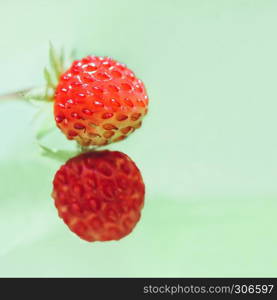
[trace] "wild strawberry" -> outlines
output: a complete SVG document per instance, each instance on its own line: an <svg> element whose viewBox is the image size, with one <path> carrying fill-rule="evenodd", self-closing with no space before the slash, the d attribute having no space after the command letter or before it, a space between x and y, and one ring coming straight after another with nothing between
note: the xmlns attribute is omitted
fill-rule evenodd
<svg viewBox="0 0 277 300"><path fill-rule="evenodd" d="M104 151L83 153L67 161L56 173L53 183L53 196L59 215L71 230L81 238L89 242L96 241L102 241L117 240L122 238L130 233L140 218L141 213L144 203L145 188L141 174L134 162L125 154L115 151L110 151L106 150Z"/></svg>
<svg viewBox="0 0 277 300"><path fill-rule="evenodd" d="M139 79L137 79L133 72L124 65L110 58L106 57L89 56L79 60L74 61L69 69L61 75L54 96L54 113L57 126L58 126L68 139L75 139L81 146L96 145L104 145L124 139L131 133L141 126L141 122L147 111L148 99L144 85Z"/></svg>

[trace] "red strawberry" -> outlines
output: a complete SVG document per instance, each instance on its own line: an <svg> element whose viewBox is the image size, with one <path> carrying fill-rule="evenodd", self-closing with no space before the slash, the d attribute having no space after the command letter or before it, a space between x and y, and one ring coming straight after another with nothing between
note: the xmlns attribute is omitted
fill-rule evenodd
<svg viewBox="0 0 277 300"><path fill-rule="evenodd" d="M59 215L71 230L84 240L91 241L100 241L117 240L122 238L130 233L140 218L141 213L144 203L145 186L139 170L135 164L127 155L120 152L104 150L106 151L89 152L81 154L67 161L56 173L53 183L53 196Z"/></svg>
<svg viewBox="0 0 277 300"><path fill-rule="evenodd" d="M136 129L140 127L143 118L147 112L148 98L143 83L135 77L134 73L124 65L108 57L103 57L89 56L79 60L74 61L70 68L60 76L54 97L54 113L57 126L58 126L68 139L73 139L83 146L94 145L105 145L125 138Z"/></svg>

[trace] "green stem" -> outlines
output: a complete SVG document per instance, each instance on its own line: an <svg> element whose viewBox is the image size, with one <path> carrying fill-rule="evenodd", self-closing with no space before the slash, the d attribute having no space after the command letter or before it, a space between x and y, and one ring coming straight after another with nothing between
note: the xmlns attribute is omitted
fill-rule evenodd
<svg viewBox="0 0 277 300"><path fill-rule="evenodd" d="M0 95L0 100L15 99L20 98L24 99L24 94L30 91L31 89L30 87L29 89L19 90L21 91L14 92L3 94Z"/></svg>

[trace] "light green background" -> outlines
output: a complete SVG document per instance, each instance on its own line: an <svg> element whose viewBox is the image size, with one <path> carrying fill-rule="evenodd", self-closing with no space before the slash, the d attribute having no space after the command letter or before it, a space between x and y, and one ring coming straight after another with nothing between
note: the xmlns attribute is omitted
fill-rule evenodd
<svg viewBox="0 0 277 300"><path fill-rule="evenodd" d="M125 152L137 163L144 177L147 191L142 218L132 234L119 242L99 243L87 243L72 235L58 217L51 198L51 181L60 163L41 156L35 143L32 119L36 109L21 100L1 98L0 105L0 276L91 276L95 277L146 276L277 276L277 217L277 158L276 114L277 110L277 0L228 0L132 1L128 0L112 1L94 0L82 1L10 1L0 1L0 94L42 84L42 69L47 63L48 40L52 40L54 44L77 48L79 55L94 54L111 56L127 64L145 82L150 98L150 110L142 128L125 141L109 147Z"/></svg>

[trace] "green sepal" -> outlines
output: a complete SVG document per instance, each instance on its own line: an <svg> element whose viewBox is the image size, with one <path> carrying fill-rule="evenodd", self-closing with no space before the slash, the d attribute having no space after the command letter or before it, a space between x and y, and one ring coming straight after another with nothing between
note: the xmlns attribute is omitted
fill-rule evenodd
<svg viewBox="0 0 277 300"><path fill-rule="evenodd" d="M54 93L54 90L52 89L39 88L35 88L23 93L23 95L24 99L25 99L32 102L32 101L37 102L35 101L43 102L41 101L47 102L52 101Z"/></svg>
<svg viewBox="0 0 277 300"><path fill-rule="evenodd" d="M63 47L59 52L54 48L51 42L49 42L49 66L44 68L43 73L45 81L44 87L40 88L31 89L28 91L23 93L23 97L29 101L35 100L33 101L47 101L45 102L53 101L55 90L59 81L61 74L63 74L67 68L72 62L75 58L75 51L72 51L67 57Z"/></svg>
<svg viewBox="0 0 277 300"><path fill-rule="evenodd" d="M42 151L42 155L56 160L64 162L73 156L85 151L91 151L94 149L80 146L77 143L73 144L68 141L70 143L69 149L63 149L63 143L57 143L60 139L59 134L61 134L54 121L53 106L54 94L61 75L62 75L75 58L75 51L72 51L67 57L63 48L59 51L56 50L50 41L49 46L49 66L44 68L43 73L45 81L44 87L31 89L22 93L22 96L32 104L39 107L32 120L33 125L35 128L35 136L37 144ZM61 145L60 149L52 146ZM62 141L66 142L63 137ZM69 145L65 144L65 148Z"/></svg>
<svg viewBox="0 0 277 300"><path fill-rule="evenodd" d="M58 81L61 74L64 70L62 68L62 61L64 61L64 57L61 50L61 54L59 55L53 46L51 42L49 44L49 56L51 69L55 75Z"/></svg>
<svg viewBox="0 0 277 300"><path fill-rule="evenodd" d="M39 146L41 150L41 154L46 157L57 160L57 161L65 163L63 162L65 162L69 159L79 154L80 153L77 149L76 151L64 150L52 149L38 143L38 147Z"/></svg>

